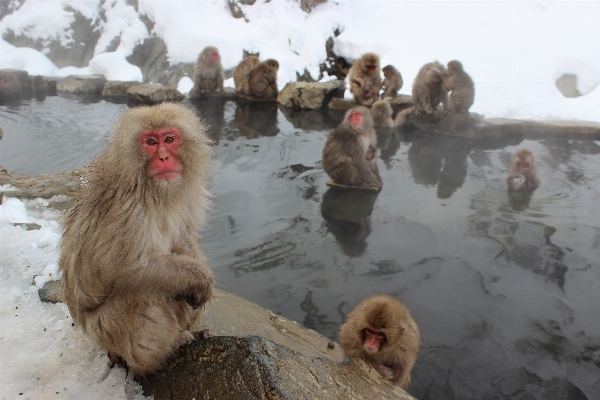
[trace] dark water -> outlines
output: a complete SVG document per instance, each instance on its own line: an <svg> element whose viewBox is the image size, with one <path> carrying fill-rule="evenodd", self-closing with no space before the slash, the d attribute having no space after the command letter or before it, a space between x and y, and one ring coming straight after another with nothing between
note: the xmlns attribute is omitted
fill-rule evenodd
<svg viewBox="0 0 600 400"><path fill-rule="evenodd" d="M209 227L200 233L204 250L210 258L220 286L335 340L340 323L359 300L373 293L388 293L406 302L421 329L424 343L413 376L412 394L421 399L600 399L600 143L592 141L548 140L515 142L475 141L422 134L380 133L379 164L384 185L382 193L340 193L325 186L328 178L320 167L320 154L328 131L339 122L339 113L285 112L270 104L206 102L194 105L212 124L218 158L213 188L215 205ZM21 172L46 172L79 167L99 151L104 135L124 107L103 102L87 105L58 98L48 98L44 104L31 102L14 109L0 108L5 137L0 143L0 165ZM504 180L513 151L527 147L535 153L542 186L530 196L508 197Z"/></svg>

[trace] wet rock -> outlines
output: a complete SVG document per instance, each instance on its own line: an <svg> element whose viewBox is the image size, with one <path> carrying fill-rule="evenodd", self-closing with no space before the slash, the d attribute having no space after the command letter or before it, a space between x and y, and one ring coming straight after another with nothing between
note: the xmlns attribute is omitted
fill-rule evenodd
<svg viewBox="0 0 600 400"><path fill-rule="evenodd" d="M149 105L156 104L168 101L181 101L184 97L175 87L152 83L143 83L145 84L136 85L129 88L126 92L130 101L134 104L144 104Z"/></svg>
<svg viewBox="0 0 600 400"><path fill-rule="evenodd" d="M341 80L329 81L331 82L316 83L298 82L288 83L278 95L277 102L285 107L307 109L317 109L323 107L333 98L342 98L345 90L345 83Z"/></svg>
<svg viewBox="0 0 600 400"><path fill-rule="evenodd" d="M577 76L572 74L564 74L555 81L555 85L559 90L565 97L570 98L579 97L580 94L577 88Z"/></svg>
<svg viewBox="0 0 600 400"><path fill-rule="evenodd" d="M352 100L344 98L334 98L328 103L327 107L332 110L336 110L345 111L355 106L358 106Z"/></svg>
<svg viewBox="0 0 600 400"><path fill-rule="evenodd" d="M210 98L217 98L230 99L232 100L238 98L235 89L230 87L226 87L221 91L216 91L201 93L195 98L190 98L190 102L195 102L199 100ZM258 99L259 101L264 99ZM271 101L273 100L268 100Z"/></svg>
<svg viewBox="0 0 600 400"><path fill-rule="evenodd" d="M0 73L4 73L9 72L14 73L17 77L21 86L21 92L26 93L31 92L32 84L32 78L27 71L23 70L11 69L1 69Z"/></svg>
<svg viewBox="0 0 600 400"><path fill-rule="evenodd" d="M96 95L100 95L107 81L102 75L79 76L75 75L72 75L57 81L57 91L62 92L75 94Z"/></svg>
<svg viewBox="0 0 600 400"><path fill-rule="evenodd" d="M38 290L39 297L42 302L51 303L58 303L63 302L63 299L61 285L61 280L52 280L46 282L43 287Z"/></svg>
<svg viewBox="0 0 600 400"><path fill-rule="evenodd" d="M345 98L333 98L328 104L328 109L334 110L345 111L349 109L361 105L354 102L353 100ZM391 100L390 99L390 104L395 112L408 108L413 106L412 97L409 95L404 95L400 94Z"/></svg>
<svg viewBox="0 0 600 400"><path fill-rule="evenodd" d="M14 226L19 226L23 227L28 231L33 230L37 230L41 229L41 225L34 223L13 223Z"/></svg>
<svg viewBox="0 0 600 400"><path fill-rule="evenodd" d="M102 97L107 97L113 99L128 99L127 90L133 86L142 84L137 81L108 81L104 86L102 93Z"/></svg>
<svg viewBox="0 0 600 400"><path fill-rule="evenodd" d="M413 399L406 392L384 379L373 369L362 361L355 359L340 364L327 359L307 356L296 352L258 336L245 337L214 337L188 345L180 349L174 361L160 372L145 378L135 377L142 386L144 395L148 396L153 395L155 400L203 398L219 400L240 399L361 399L369 398L378 399Z"/></svg>

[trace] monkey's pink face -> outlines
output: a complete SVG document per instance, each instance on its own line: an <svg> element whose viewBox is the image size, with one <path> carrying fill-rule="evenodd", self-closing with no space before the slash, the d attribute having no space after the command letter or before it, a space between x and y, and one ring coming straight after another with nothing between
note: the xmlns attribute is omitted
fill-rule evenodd
<svg viewBox="0 0 600 400"><path fill-rule="evenodd" d="M215 65L217 63L218 59L218 54L217 52L213 52L211 55L212 61Z"/></svg>
<svg viewBox="0 0 600 400"><path fill-rule="evenodd" d="M355 128L359 126L363 117L363 116L360 112L356 111L350 113L349 118L351 125Z"/></svg>
<svg viewBox="0 0 600 400"><path fill-rule="evenodd" d="M375 65L367 65L367 70L369 73L373 73L375 69Z"/></svg>
<svg viewBox="0 0 600 400"><path fill-rule="evenodd" d="M143 132L140 136L140 144L149 160L150 175L156 180L169 181L176 179L180 174L181 170L181 166L177 157L177 152L181 142L181 133L176 129L171 127L159 130Z"/></svg>
<svg viewBox="0 0 600 400"><path fill-rule="evenodd" d="M374 353L380 350L381 345L385 339L385 335L382 332L368 328L365 328L363 332L364 332L364 342L363 342L365 350L370 353Z"/></svg>
<svg viewBox="0 0 600 400"><path fill-rule="evenodd" d="M519 172L522 172L529 169L529 163L527 162L517 162L517 168Z"/></svg>

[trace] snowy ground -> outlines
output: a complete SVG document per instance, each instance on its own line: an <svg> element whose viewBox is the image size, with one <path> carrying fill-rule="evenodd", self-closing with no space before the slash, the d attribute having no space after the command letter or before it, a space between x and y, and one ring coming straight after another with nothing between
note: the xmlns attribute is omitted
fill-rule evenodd
<svg viewBox="0 0 600 400"><path fill-rule="evenodd" d="M243 51L260 52L261 58L276 58L281 65L277 81L281 87L307 69L315 78L326 55L324 43L336 28L341 31L334 48L337 54L353 59L370 50L381 55L382 65L393 64L402 72L405 84L400 93L409 93L412 82L422 64L435 60L445 63L453 59L460 59L476 83L476 102L471 110L492 117L525 118L552 120L569 119L599 121L600 83L600 1L364 1L332 0L307 14L300 10L298 2L287 0L259 0L252 6L241 6L248 20L233 18L224 0L172 1L139 0L138 13L123 0L104 2L97 0L26 0L22 7L2 20L2 34L10 31L40 39L56 38L65 43L72 41L68 27L74 15L63 10L67 6L79 11L88 18L98 18L100 9L104 14L100 39L95 49L95 56L86 68L67 67L59 69L42 54L34 50L14 47L4 41L0 42L0 68L24 68L32 74L57 75L103 73L111 80L142 80L141 70L124 60L137 43L150 35L138 15L143 14L156 22L152 33L165 39L171 62L194 62L199 52L208 44L220 48L224 68L231 68L239 63ZM554 85L555 79L566 73L577 74L579 91L586 95L575 99L564 98ZM106 48L116 38L121 38L116 52L106 53ZM178 87L185 92L191 88L190 78L183 78Z"/></svg>

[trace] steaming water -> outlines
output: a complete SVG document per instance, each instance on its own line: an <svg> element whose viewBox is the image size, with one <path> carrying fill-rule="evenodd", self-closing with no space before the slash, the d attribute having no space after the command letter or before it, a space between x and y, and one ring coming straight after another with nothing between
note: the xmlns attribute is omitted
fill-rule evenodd
<svg viewBox="0 0 600 400"><path fill-rule="evenodd" d="M325 186L329 179L320 167L320 154L328 131L339 123L340 113L283 111L271 104L249 104L217 101L195 104L212 126L217 156L214 185L214 205L209 226L201 232L202 247L211 260L219 286L336 340L339 325L358 300L375 293L388 293L407 303L423 334L423 347L413 374L412 394L421 399L595 399L600 390L600 143L592 141L548 140L505 143L418 134L379 133L379 165L385 188L377 195L364 192L338 192ZM107 132L125 106L103 102L86 104L51 96L43 102L26 101L15 107L0 106L4 138L0 143L0 165L10 170L25 173L51 172L81 167L100 151ZM513 151L522 148L533 150L542 184L531 196L508 196L504 180Z"/></svg>

